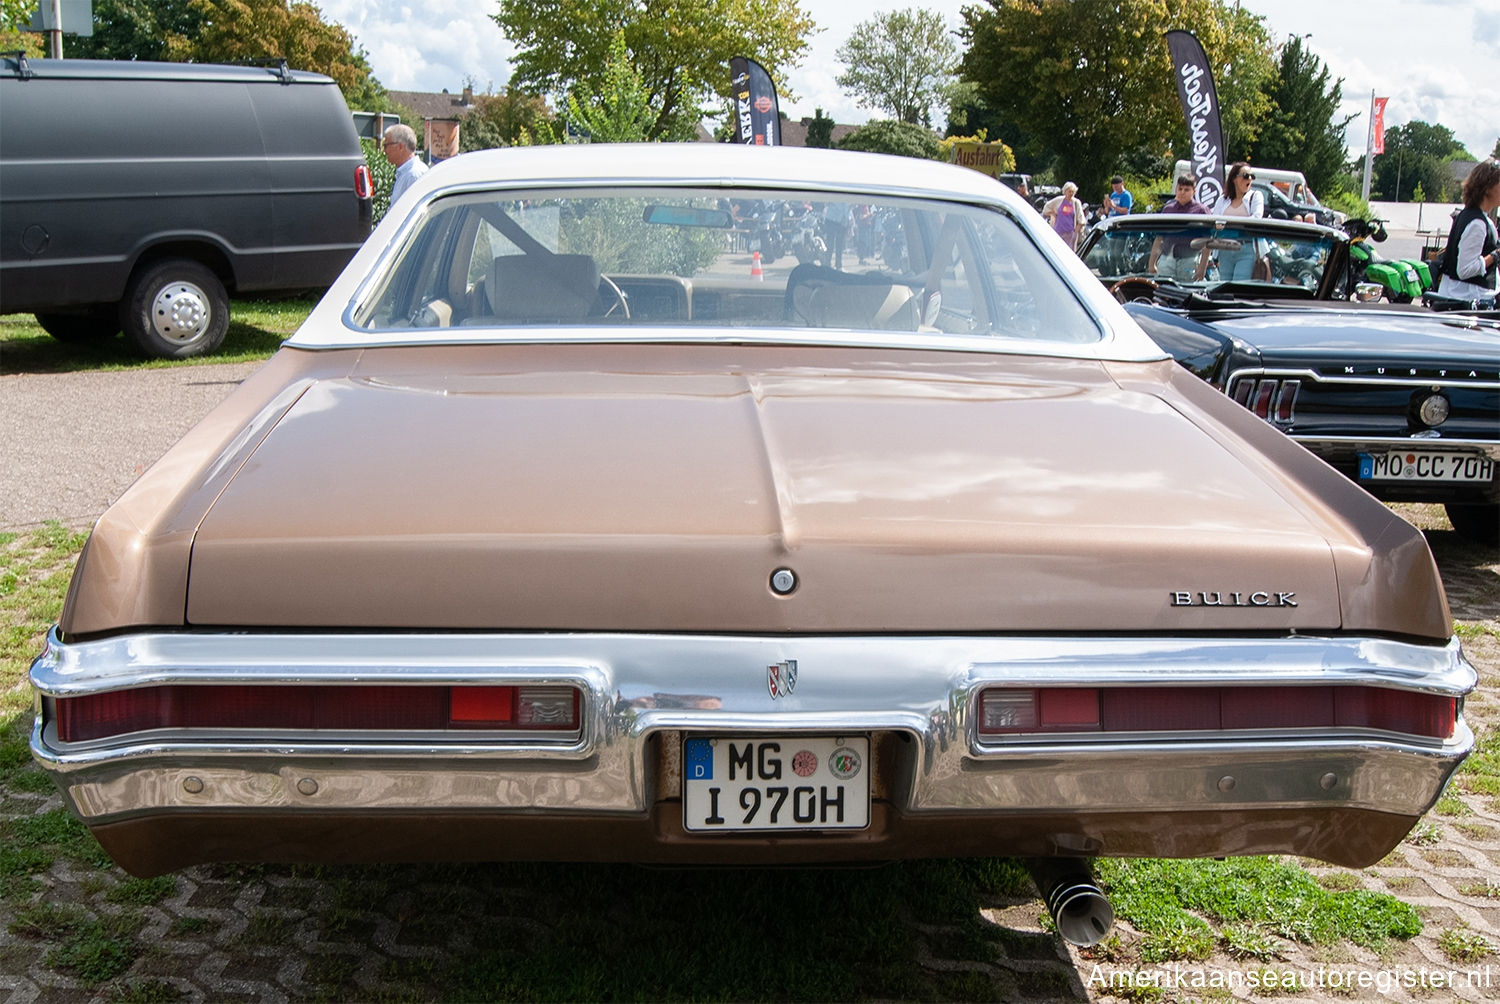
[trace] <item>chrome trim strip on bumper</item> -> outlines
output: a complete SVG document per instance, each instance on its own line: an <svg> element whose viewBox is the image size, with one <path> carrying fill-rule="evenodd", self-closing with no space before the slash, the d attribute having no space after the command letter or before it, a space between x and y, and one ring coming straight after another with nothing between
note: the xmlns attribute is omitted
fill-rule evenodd
<svg viewBox="0 0 1500 1004"><path fill-rule="evenodd" d="M85 822L98 823L165 811L512 810L645 814L659 793L649 740L664 733L863 734L892 731L916 740L906 777L884 779L891 800L910 813L1130 812L1220 808L1357 807L1408 815L1425 812L1474 742L1463 720L1447 742L1376 733L1208 734L979 742L974 721L978 691L987 686L1205 686L1372 685L1461 698L1478 683L1458 644L1420 645L1374 637L1166 638L729 636L590 634L276 634L183 632L142 634L65 644L53 634L30 672L42 705L31 739L32 752ZM552 743L435 735L137 733L109 741L61 744L48 711L56 698L161 684L470 684L478 682L572 684L585 691L585 719L577 741ZM767 667L791 659L799 665L796 691L773 700L766 685Z"/></svg>
<svg viewBox="0 0 1500 1004"><path fill-rule="evenodd" d="M1364 452L1394 450L1431 450L1447 452L1459 452L1483 454L1494 460L1500 461L1500 440L1452 439L1437 437L1392 437L1322 436L1300 435L1293 433L1289 437L1306 448L1316 451L1319 447L1350 452Z"/></svg>

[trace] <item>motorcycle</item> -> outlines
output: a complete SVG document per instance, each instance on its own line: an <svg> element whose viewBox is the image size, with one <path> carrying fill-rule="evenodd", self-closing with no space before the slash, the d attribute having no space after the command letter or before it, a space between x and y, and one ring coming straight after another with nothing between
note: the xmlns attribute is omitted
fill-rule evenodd
<svg viewBox="0 0 1500 1004"><path fill-rule="evenodd" d="M801 264L826 264L828 257L828 247L820 232L820 221L817 213L805 205L799 214L784 216L783 231L783 241L788 253L794 255Z"/></svg>
<svg viewBox="0 0 1500 1004"><path fill-rule="evenodd" d="M1351 239L1349 249L1351 276L1351 288L1362 282L1378 285L1384 298L1393 303L1411 303L1433 288L1434 284L1428 264L1424 261L1412 259L1391 260L1380 256L1372 244L1386 241L1388 235L1383 220L1375 217L1365 220L1352 217L1344 221L1343 228Z"/></svg>

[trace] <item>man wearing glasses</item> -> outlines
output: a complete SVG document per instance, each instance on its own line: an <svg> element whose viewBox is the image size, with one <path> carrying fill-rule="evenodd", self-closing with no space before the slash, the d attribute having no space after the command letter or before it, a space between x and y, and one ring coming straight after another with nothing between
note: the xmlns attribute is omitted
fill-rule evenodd
<svg viewBox="0 0 1500 1004"><path fill-rule="evenodd" d="M427 166L416 154L416 136L411 128L403 124L396 124L385 130L382 144L384 156L396 169L389 204L394 205L408 188L428 170Z"/></svg>

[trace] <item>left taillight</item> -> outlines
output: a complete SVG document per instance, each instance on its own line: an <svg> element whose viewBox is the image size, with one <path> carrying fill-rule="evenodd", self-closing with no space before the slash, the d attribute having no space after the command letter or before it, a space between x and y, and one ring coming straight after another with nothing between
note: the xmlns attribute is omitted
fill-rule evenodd
<svg viewBox="0 0 1500 1004"><path fill-rule="evenodd" d="M1356 729L1398 733L1440 740L1453 736L1458 708L1456 698L1365 686L1239 687L987 688L980 693L978 732L982 738L1075 733L1165 733L1283 729Z"/></svg>
<svg viewBox="0 0 1500 1004"><path fill-rule="evenodd" d="M367 165L362 164L355 167L354 178L354 186L356 197L362 200L372 198L373 192L373 183L371 174Z"/></svg>
<svg viewBox="0 0 1500 1004"><path fill-rule="evenodd" d="M55 699L58 738L64 742L89 741L156 729L318 730L323 731L413 731L488 730L571 735L580 729L582 697L577 687L562 685L434 686L292 686L266 685L167 685Z"/></svg>

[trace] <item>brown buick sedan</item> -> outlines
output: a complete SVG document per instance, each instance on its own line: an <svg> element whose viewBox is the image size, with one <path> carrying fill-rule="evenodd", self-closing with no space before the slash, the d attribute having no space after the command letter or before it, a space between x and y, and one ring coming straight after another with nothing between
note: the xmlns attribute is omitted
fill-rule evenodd
<svg viewBox="0 0 1500 1004"><path fill-rule="evenodd" d="M207 861L540 859L681 864L846 862L943 855L1024 855L1076 941L1098 938L1109 915L1080 862L1095 855L1199 856L1289 852L1356 866L1381 858L1432 804L1473 743L1461 707L1477 676L1460 651L1433 561L1420 534L1335 471L1165 356L1012 191L968 169L868 155L710 145L536 148L469 154L438 166L404 197L286 347L139 480L100 520L79 563L61 619L30 675L40 698L31 748L74 810L122 866L144 876Z"/></svg>

